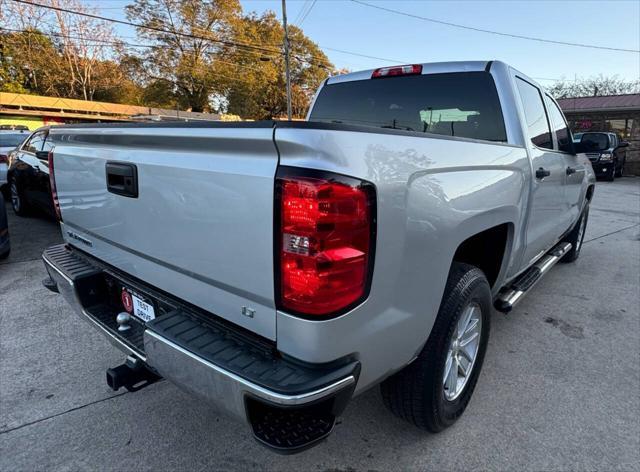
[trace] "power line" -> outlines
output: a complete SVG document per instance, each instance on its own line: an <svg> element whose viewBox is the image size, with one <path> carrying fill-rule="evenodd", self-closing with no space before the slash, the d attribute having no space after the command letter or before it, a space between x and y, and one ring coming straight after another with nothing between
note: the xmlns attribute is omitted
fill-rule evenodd
<svg viewBox="0 0 640 472"><path fill-rule="evenodd" d="M348 51L329 47L321 46L324 49L346 54L354 55L366 58L380 60L397 63L407 63L411 61L403 61L395 59L384 58L380 57L367 55Z"/></svg>
<svg viewBox="0 0 640 472"><path fill-rule="evenodd" d="M261 46L249 43L243 43L234 41L215 39L194 34L168 30L162 28L139 24L123 20L119 20L85 12L76 11L54 6L34 3L26 0L11 0L15 2L70 14L87 17L103 21L131 26L135 28L145 29L172 35L213 42L228 46L233 46L263 52L283 55L282 51L278 49ZM315 58L315 62L299 56L292 55L293 58L311 65L315 65L321 68L328 69L328 65L322 60Z"/></svg>
<svg viewBox="0 0 640 472"><path fill-rule="evenodd" d="M297 26L300 27L305 20L307 18L311 11L314 7L317 2L317 0L313 0L313 1L310 6L306 12L299 21L298 23L297 21Z"/></svg>
<svg viewBox="0 0 640 472"><path fill-rule="evenodd" d="M296 16L296 17L292 23L293 24L297 24L300 18L301 18L305 11L308 5L311 1L312 0L305 0L297 15Z"/></svg>
<svg viewBox="0 0 640 472"><path fill-rule="evenodd" d="M15 2L70 14L87 17L103 21L120 24L153 31L194 39L209 41L222 44L228 46L242 47L267 52L272 52L281 53L279 49L268 48L247 43L243 43L232 41L209 38L209 37L176 31L172 31L157 27L139 24L123 20L115 19L89 13L71 10L59 7L49 5L39 4L24 0L11 0Z"/></svg>
<svg viewBox="0 0 640 472"><path fill-rule="evenodd" d="M264 47L249 43L243 43L232 41L215 39L203 36L193 34L167 30L162 28L138 24L132 22L110 18L85 12L81 12L48 5L38 4L25 0L11 0L15 2L57 11L91 18L103 21L126 25L136 28L140 28L173 35L185 37L192 39L198 39L218 43L229 46L235 46L265 53L277 54L281 56L284 53L278 49ZM372 56L350 51L321 46L321 48L355 56L398 63L407 62L397 60ZM292 57L300 61L326 69L328 69L327 64L322 60L315 58L311 60L293 54Z"/></svg>
<svg viewBox="0 0 640 472"><path fill-rule="evenodd" d="M533 41L570 46L595 49L615 51L623 52L640 53L640 50L610 47L594 45L553 40L501 32L485 29L463 25L421 16L381 6L372 4L359 0L350 0L354 3L395 14L425 21L462 29L502 36Z"/></svg>
<svg viewBox="0 0 640 472"><path fill-rule="evenodd" d="M34 31L14 29L2 27L0 27L0 31L6 31L18 33L30 33L39 34L67 39L72 39L85 41L86 43L90 43L94 46L100 45L111 46L127 46L137 48L148 48L153 49L162 48L164 47L159 45L139 44L120 41L115 41L103 40L96 38L82 37L52 32L46 33L40 31L36 33ZM234 66L248 69L263 73L263 70L243 64L229 62L219 59L212 59L212 61ZM194 48L186 48L190 50Z"/></svg>

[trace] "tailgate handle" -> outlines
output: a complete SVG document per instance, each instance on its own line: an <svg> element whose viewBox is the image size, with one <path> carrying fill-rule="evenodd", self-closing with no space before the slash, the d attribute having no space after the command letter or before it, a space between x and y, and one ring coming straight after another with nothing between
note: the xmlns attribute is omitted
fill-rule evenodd
<svg viewBox="0 0 640 472"><path fill-rule="evenodd" d="M137 198L138 194L137 169L135 165L126 163L106 162L106 172L107 190L112 193L126 197Z"/></svg>

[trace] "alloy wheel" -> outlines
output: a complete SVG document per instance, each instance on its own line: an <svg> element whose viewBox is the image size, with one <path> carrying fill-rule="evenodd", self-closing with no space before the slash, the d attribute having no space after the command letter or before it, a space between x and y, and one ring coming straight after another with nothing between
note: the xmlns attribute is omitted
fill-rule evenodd
<svg viewBox="0 0 640 472"><path fill-rule="evenodd" d="M11 201L13 209L16 213L20 212L21 206L21 201L20 196L18 190L16 181L13 179L11 182L10 187Z"/></svg>
<svg viewBox="0 0 640 472"><path fill-rule="evenodd" d="M443 389L446 400L453 401L460 396L472 374L479 348L482 331L482 313L479 304L475 302L471 302L464 308L451 339L446 359L443 380Z"/></svg>

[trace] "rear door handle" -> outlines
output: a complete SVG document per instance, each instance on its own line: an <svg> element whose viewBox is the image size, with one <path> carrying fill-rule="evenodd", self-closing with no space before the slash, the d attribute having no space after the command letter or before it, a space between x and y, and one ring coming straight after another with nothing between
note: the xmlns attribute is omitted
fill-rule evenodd
<svg viewBox="0 0 640 472"><path fill-rule="evenodd" d="M569 166L569 167L566 168L566 175L568 176L573 174L576 173L577 170L576 169Z"/></svg>
<svg viewBox="0 0 640 472"><path fill-rule="evenodd" d="M536 170L536 174L535 174L537 179L543 179L546 177L550 176L551 172L541 167L540 168Z"/></svg>
<svg viewBox="0 0 640 472"><path fill-rule="evenodd" d="M137 168L134 164L111 162L106 162L106 174L107 190L112 193L123 196L133 198L138 198Z"/></svg>

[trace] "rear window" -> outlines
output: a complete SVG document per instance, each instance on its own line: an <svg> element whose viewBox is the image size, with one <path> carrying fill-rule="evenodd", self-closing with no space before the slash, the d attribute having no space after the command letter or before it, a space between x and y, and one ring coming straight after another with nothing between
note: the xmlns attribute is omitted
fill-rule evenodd
<svg viewBox="0 0 640 472"><path fill-rule="evenodd" d="M581 139L581 143L583 147L586 151L597 151L601 150L606 149L610 146L609 142L609 138L607 134L601 133L585 133Z"/></svg>
<svg viewBox="0 0 640 472"><path fill-rule="evenodd" d="M506 141L506 131L496 88L491 74L484 72L467 72L385 78L338 83L324 86L317 98L309 118L309 121L351 124L412 131L493 141Z"/></svg>
<svg viewBox="0 0 640 472"><path fill-rule="evenodd" d="M27 133L21 134L8 134L0 133L0 147L16 147L21 144L28 135Z"/></svg>

